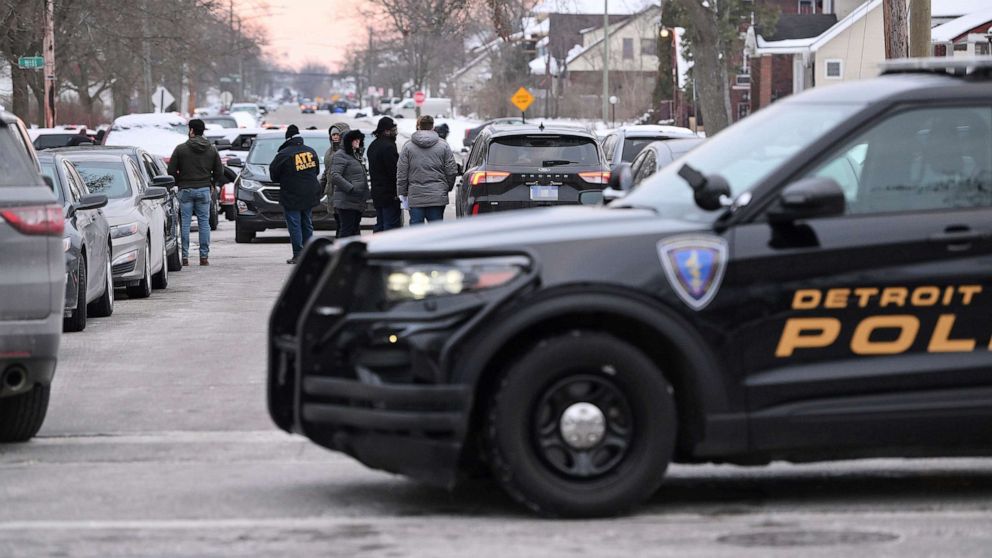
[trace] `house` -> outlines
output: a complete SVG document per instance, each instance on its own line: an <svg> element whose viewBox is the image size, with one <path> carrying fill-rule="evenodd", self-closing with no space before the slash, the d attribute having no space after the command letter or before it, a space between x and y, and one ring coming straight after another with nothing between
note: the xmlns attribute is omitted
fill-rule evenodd
<svg viewBox="0 0 992 558"><path fill-rule="evenodd" d="M992 51L992 7L984 7L972 13L961 16L934 27L931 31L931 39L935 56L962 56L989 55Z"/></svg>

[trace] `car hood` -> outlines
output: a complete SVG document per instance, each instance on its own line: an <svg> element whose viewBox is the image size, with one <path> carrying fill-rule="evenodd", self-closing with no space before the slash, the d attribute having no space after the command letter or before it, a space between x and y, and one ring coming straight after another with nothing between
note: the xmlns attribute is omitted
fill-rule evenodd
<svg viewBox="0 0 992 558"><path fill-rule="evenodd" d="M140 214L135 205L134 198L109 199L108 204L103 208L104 216L110 226L118 225L136 221L140 218Z"/></svg>
<svg viewBox="0 0 992 558"><path fill-rule="evenodd" d="M588 240L651 234L666 235L699 230L713 230L706 224L660 218L652 211L644 209L611 209L599 207L563 207L514 211L494 215L478 216L440 223L413 226L374 235L368 246L369 253L412 253L416 252L502 249L517 250L541 244L584 241Z"/></svg>

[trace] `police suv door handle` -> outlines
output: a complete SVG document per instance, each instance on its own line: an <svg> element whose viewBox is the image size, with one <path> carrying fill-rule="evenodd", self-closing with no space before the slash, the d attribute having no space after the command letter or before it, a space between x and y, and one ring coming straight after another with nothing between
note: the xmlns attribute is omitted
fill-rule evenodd
<svg viewBox="0 0 992 558"><path fill-rule="evenodd" d="M976 231L965 225L956 225L945 228L944 232L934 234L929 237L929 241L946 244L950 250L964 250L969 248L972 242L987 238L992 234L988 231Z"/></svg>

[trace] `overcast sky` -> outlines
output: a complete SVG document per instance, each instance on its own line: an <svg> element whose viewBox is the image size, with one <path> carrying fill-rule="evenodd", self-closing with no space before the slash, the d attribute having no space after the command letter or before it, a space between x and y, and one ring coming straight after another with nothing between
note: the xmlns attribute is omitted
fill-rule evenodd
<svg viewBox="0 0 992 558"><path fill-rule="evenodd" d="M326 64L333 69L344 60L347 46L355 42L367 40L367 32L357 9L362 1L338 0L234 0L234 11L246 21L250 21L268 30L269 44L266 48L266 53L270 59L280 64L294 68L298 68L310 60Z"/></svg>

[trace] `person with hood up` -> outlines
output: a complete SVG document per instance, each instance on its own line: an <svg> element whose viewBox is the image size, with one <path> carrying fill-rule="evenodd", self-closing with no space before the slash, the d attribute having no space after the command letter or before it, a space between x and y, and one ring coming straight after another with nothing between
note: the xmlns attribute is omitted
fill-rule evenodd
<svg viewBox="0 0 992 558"><path fill-rule="evenodd" d="M199 244L200 266L209 266L210 227L209 222L210 206L212 202L211 186L221 186L226 182L224 168L218 152L211 142L203 137L206 123L199 119L193 119L188 122L190 139L175 148L168 163L167 172L176 179L179 194L181 221L181 249L183 266L188 265L189 242L192 214L196 213L199 233Z"/></svg>
<svg viewBox="0 0 992 558"><path fill-rule="evenodd" d="M410 225L443 220L444 210L449 201L448 194L453 187L457 173L457 164L449 146L433 129L435 120L430 116L421 116L417 123L417 130L405 145L399 157L397 168L397 191L399 196L407 196L410 210Z"/></svg>
<svg viewBox="0 0 992 558"><path fill-rule="evenodd" d="M331 144L325 152L323 159L324 167L324 172L320 177L320 182L327 200L326 204L331 213L333 213L338 224L338 232L340 229L340 221L338 217L336 209L333 205L333 201L334 189L331 183L329 171L333 154L341 149L343 135L350 131L350 126L343 122L339 122L332 125L328 130L329 137ZM337 232L335 236L340 236Z"/></svg>
<svg viewBox="0 0 992 558"><path fill-rule="evenodd" d="M365 135L359 130L351 130L342 137L342 148L333 154L328 172L333 189L333 202L338 220L338 237L342 238L359 235L362 212L366 205L370 192L366 171L362 159L362 153Z"/></svg>
<svg viewBox="0 0 992 558"><path fill-rule="evenodd" d="M280 184L280 204L283 208L288 231L290 235L293 257L286 262L293 265L307 242L313 235L313 226L311 212L313 207L320 203L321 189L318 178L319 170L319 162L316 151L305 145L296 125L290 125L286 131L286 140L280 147L269 168L270 177L272 181Z"/></svg>
<svg viewBox="0 0 992 558"><path fill-rule="evenodd" d="M371 191L373 203L377 216L377 222L373 232L379 232L402 227L402 213L401 206L397 193L396 179L398 154L396 143L397 127L393 119L387 116L380 119L373 134L376 138L369 146L367 151L371 182Z"/></svg>

